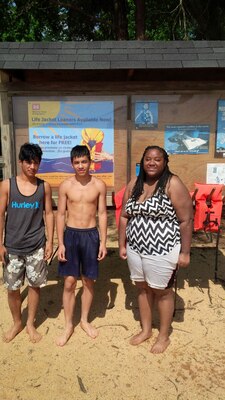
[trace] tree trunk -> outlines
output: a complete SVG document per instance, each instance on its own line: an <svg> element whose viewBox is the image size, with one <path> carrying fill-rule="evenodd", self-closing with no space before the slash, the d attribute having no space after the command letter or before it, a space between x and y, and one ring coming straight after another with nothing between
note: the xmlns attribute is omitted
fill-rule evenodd
<svg viewBox="0 0 225 400"><path fill-rule="evenodd" d="M127 12L127 0L115 0L114 3L114 25L115 39L118 40L127 40L128 38L128 31Z"/></svg>
<svg viewBox="0 0 225 400"><path fill-rule="evenodd" d="M136 39L139 40L144 40L145 38L145 0L137 0L135 1L136 5Z"/></svg>

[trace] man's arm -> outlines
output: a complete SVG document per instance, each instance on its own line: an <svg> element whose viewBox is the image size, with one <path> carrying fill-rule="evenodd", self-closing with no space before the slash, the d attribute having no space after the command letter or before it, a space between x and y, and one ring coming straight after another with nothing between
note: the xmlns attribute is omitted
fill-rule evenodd
<svg viewBox="0 0 225 400"><path fill-rule="evenodd" d="M65 224L66 210L67 199L66 190L65 186L67 185L63 181L59 187L58 198L58 207L56 217L57 239L58 237L58 260L63 262L67 261L65 257L64 235Z"/></svg>
<svg viewBox="0 0 225 400"><path fill-rule="evenodd" d="M106 186L104 182L100 181L99 183L99 187L98 208L98 220L100 235L100 243L98 256L98 260L101 260L106 256L107 252L106 246L107 234L107 219L106 198Z"/></svg>
<svg viewBox="0 0 225 400"><path fill-rule="evenodd" d="M0 262L5 263L5 259L7 252L7 251L3 243L4 230L5 224L5 213L7 208L9 192L9 180L6 180L0 183Z"/></svg>
<svg viewBox="0 0 225 400"><path fill-rule="evenodd" d="M50 185L46 182L44 182L45 194L45 220L47 236L47 239L45 247L45 260L47 260L51 257L53 250L53 245L54 225L54 217L52 207L52 194Z"/></svg>

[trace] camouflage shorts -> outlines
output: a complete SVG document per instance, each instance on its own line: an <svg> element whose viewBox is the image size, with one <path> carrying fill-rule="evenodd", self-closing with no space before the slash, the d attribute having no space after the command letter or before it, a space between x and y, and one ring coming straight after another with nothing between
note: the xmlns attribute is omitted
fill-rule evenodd
<svg viewBox="0 0 225 400"><path fill-rule="evenodd" d="M37 287L45 286L47 282L47 264L44 258L44 249L40 248L31 254L27 255L18 255L8 254L6 259L6 263L3 268L3 272L4 286L9 290L17 290L24 285L25 277L28 282L28 286Z"/></svg>

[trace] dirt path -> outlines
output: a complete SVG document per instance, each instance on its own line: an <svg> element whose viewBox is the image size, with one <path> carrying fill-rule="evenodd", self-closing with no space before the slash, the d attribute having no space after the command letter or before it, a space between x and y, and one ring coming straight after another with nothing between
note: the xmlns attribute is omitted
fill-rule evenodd
<svg viewBox="0 0 225 400"><path fill-rule="evenodd" d="M190 268L179 272L178 281L177 310L171 329L171 345L163 355L153 355L148 351L158 331L158 316L154 316L153 338L137 347L129 346L129 338L140 329L135 288L130 281L126 262L119 260L115 230L111 229L108 258L100 266L100 276L95 289L96 294L91 315L91 319L100 332L96 340L89 339L78 325L80 305L81 285L76 289L77 299L75 318L75 333L64 348L57 347L54 341L63 328L64 320L61 302L63 283L57 276L57 263L55 259L49 270L49 279L48 286L42 289L42 296L37 319L38 330L43 334L42 341L34 345L30 343L24 329L9 345L0 341L1 362L0 369L0 400L156 400L223 400L225 395L225 284L220 281L214 284L214 267L215 249L194 239ZM11 324L11 319L7 304L6 292L1 283L0 287L1 303L1 332L5 331ZM219 258L219 277L225 280L225 249L220 247ZM26 318L26 288L23 289L23 317Z"/></svg>

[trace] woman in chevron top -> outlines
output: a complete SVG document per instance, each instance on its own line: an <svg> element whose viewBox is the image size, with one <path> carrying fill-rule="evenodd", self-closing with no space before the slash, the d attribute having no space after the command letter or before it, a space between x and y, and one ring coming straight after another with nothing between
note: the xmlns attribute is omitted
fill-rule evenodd
<svg viewBox="0 0 225 400"><path fill-rule="evenodd" d="M168 156L165 150L158 146L148 146L144 152L140 164L140 171L138 177L130 181L124 194L119 230L119 242L120 258L127 259L131 278L135 282L138 292L138 300L141 323L141 331L130 339L131 345L137 345L150 338L152 334L152 317L154 302L158 307L160 322L160 327L158 336L151 348L152 353L163 353L170 343L169 336L169 329L171 324L174 308L174 294L172 289L177 267L187 267L190 261L190 248L191 244L193 208L189 192L179 177L170 172L168 165Z"/></svg>

